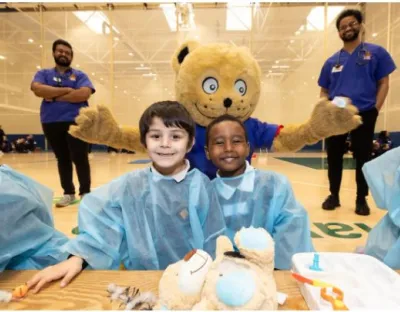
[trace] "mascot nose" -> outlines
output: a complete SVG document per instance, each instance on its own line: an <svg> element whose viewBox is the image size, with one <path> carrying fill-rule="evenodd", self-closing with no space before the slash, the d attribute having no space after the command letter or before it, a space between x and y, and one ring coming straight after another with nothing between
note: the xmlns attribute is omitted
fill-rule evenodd
<svg viewBox="0 0 400 312"><path fill-rule="evenodd" d="M254 279L249 272L237 271L239 272L232 272L219 278L216 287L216 293L219 300L225 304L232 307L239 307L244 305L253 298L255 292L256 284Z"/></svg>
<svg viewBox="0 0 400 312"><path fill-rule="evenodd" d="M232 100L230 98L226 98L225 100L224 98L224 107L229 108L232 104Z"/></svg>

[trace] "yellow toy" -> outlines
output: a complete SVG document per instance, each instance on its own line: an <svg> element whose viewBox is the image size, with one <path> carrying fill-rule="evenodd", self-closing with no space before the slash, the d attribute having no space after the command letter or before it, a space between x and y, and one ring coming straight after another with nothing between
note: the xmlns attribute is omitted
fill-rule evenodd
<svg viewBox="0 0 400 312"><path fill-rule="evenodd" d="M257 62L247 48L220 43L203 45L196 42L186 42L173 54L172 65L176 75L175 89L177 101L184 105L196 122L196 142L194 148L187 156L192 166L207 174L211 178L215 177L216 169L206 157L204 152L205 140L205 128L213 119L224 114L228 114L237 117L243 121L249 137L251 152L248 160L251 162L251 155L256 148L267 148L276 151L296 151L308 144L313 144L326 137L346 133L357 127L361 124L361 117L357 115L358 111L348 100L344 107L339 107L325 98L321 98L316 105L309 120L299 125L287 125L283 126L265 123L251 117L258 103L261 90L261 71ZM120 127L107 106L100 105L82 109L76 120L77 126L70 126L70 134L87 142L101 144L131 150L141 150L138 127Z"/></svg>

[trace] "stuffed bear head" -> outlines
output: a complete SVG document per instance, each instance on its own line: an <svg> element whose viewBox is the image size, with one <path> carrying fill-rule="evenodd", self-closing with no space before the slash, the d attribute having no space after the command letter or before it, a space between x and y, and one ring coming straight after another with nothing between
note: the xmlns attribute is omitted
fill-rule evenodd
<svg viewBox="0 0 400 312"><path fill-rule="evenodd" d="M274 266L274 242L272 238L266 230L262 228L251 228L242 228L235 236L236 251L234 251L232 245L229 252L226 247L222 248L217 245L217 255L215 260L209 270L203 288L200 302L193 307L197 310L277 310L278 306L276 285L273 274Z"/></svg>
<svg viewBox="0 0 400 312"><path fill-rule="evenodd" d="M212 259L207 252L200 250L193 250L184 257L184 259L168 266L163 273L162 277L159 284L159 300L154 310L162 309L175 310L187 310L192 308L195 303L199 302L206 275L212 263Z"/></svg>
<svg viewBox="0 0 400 312"><path fill-rule="evenodd" d="M260 94L260 81L261 71L257 62L247 48L221 43L202 45L191 41L183 44L174 54L172 64L176 74L176 99L186 107L197 124L205 127L214 119L224 114L229 114L244 121L250 117L257 105Z"/></svg>

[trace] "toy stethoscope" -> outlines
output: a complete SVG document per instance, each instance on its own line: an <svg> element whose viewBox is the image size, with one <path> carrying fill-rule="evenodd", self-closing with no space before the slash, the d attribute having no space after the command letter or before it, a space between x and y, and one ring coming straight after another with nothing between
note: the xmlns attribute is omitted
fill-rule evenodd
<svg viewBox="0 0 400 312"><path fill-rule="evenodd" d="M356 63L361 66L366 65L371 58L371 52L366 49L364 42L361 43L361 47L359 50L357 55L357 59ZM338 68L341 66L340 61L342 50L340 50L338 56L337 61L334 67L337 68Z"/></svg>

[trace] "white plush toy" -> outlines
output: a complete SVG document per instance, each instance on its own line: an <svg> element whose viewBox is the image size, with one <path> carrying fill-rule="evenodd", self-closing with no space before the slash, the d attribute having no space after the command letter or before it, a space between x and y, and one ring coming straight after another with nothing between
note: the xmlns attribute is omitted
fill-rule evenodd
<svg viewBox="0 0 400 312"><path fill-rule="evenodd" d="M211 257L205 252L201 250L195 250L186 255L184 259L167 267L160 281L159 288L159 301L154 309L183 310L193 309L208 310L276 310L278 305L276 285L273 274L274 266L274 241L267 231L261 228L252 228L242 228L235 236L235 241L238 251L234 251L232 244L228 238L224 236L218 238L217 243L216 260L212 262Z"/></svg>

